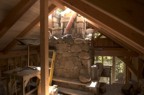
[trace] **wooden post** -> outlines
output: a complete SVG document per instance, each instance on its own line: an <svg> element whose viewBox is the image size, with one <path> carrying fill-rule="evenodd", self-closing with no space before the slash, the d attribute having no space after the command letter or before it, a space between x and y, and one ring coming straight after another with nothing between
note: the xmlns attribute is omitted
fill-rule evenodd
<svg viewBox="0 0 144 95"><path fill-rule="evenodd" d="M102 63L104 66L104 59L102 55Z"/></svg>
<svg viewBox="0 0 144 95"><path fill-rule="evenodd" d="M115 82L115 56L113 56L113 60L112 71L112 82Z"/></svg>
<svg viewBox="0 0 144 95"><path fill-rule="evenodd" d="M131 73L128 66L126 64L126 83L128 83L131 78Z"/></svg>
<svg viewBox="0 0 144 95"><path fill-rule="evenodd" d="M27 64L28 68L30 64L29 65L30 61L30 45L28 43L27 47L28 51L27 49L27 62L28 62Z"/></svg>
<svg viewBox="0 0 144 95"><path fill-rule="evenodd" d="M48 83L49 73L48 69L49 71L48 67L49 69L48 60L48 50L49 52L48 47L48 34L49 36L48 31L48 0L40 0L40 51L41 57L40 55L41 67L41 94L39 95L49 95L49 85Z"/></svg>
<svg viewBox="0 0 144 95"><path fill-rule="evenodd" d="M111 74L112 76L111 71L111 66L109 67L110 69L110 73L109 80L109 84L112 84L112 81Z"/></svg>
<svg viewBox="0 0 144 95"><path fill-rule="evenodd" d="M142 73L144 68L144 61L142 59L138 59L138 68L137 72L138 76L138 80L142 79L143 77Z"/></svg>

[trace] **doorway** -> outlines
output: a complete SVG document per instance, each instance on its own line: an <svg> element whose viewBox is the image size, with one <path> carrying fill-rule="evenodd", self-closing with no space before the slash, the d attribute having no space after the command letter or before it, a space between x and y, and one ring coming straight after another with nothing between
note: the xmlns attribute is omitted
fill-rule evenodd
<svg viewBox="0 0 144 95"><path fill-rule="evenodd" d="M124 84L125 83L126 71L126 66L124 62L117 57L113 56L95 56L94 59L94 64L98 63L102 63L104 67L106 66L110 66L111 68L111 76L109 77L102 77L100 81L105 82L108 84L111 83L117 83ZM109 82L110 81L112 82Z"/></svg>

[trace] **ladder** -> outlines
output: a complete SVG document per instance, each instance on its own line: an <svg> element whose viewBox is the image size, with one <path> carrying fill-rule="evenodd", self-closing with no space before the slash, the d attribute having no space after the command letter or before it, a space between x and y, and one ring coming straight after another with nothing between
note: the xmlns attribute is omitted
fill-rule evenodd
<svg viewBox="0 0 144 95"><path fill-rule="evenodd" d="M48 80L50 87L52 84L52 82L54 70L54 65L56 58L56 51L54 50L50 50L48 51L52 52L52 58L50 64L50 73L49 80Z"/></svg>

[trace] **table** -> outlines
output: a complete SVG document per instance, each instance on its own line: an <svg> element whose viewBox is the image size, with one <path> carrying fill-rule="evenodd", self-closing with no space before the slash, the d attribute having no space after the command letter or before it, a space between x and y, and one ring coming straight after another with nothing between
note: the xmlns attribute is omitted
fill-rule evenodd
<svg viewBox="0 0 144 95"><path fill-rule="evenodd" d="M35 77L40 80L40 72L37 68L37 67L32 66L34 67L19 68L18 68L4 72L4 74L8 77L7 80L7 85L8 95L12 95L15 94L20 95L18 94L23 95L29 95L36 91L38 88L39 82L35 84L38 84L35 86L37 86L36 88L31 90L27 92L26 89L27 86L31 79Z"/></svg>

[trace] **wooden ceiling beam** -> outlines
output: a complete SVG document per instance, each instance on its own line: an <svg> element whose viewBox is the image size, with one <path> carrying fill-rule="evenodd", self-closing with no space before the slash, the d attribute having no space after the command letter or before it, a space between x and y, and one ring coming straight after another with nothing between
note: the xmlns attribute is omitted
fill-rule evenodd
<svg viewBox="0 0 144 95"><path fill-rule="evenodd" d="M93 5L87 1L83 0L54 0L58 2L59 2L75 11L79 13L88 19L92 21L96 24L100 26L99 28L103 30L103 34L110 35L114 37L120 41L120 42L125 44L128 47L136 51L141 54L144 54L144 33L143 33L139 31L133 27L130 26L115 18L113 17L115 16L110 15L106 12L98 8L94 5Z"/></svg>
<svg viewBox="0 0 144 95"><path fill-rule="evenodd" d="M110 49L103 48L105 49L101 48L103 49L95 49L94 51L96 56L138 56L138 54L136 52L130 51L127 50L122 48L123 49L115 48L108 48Z"/></svg>
<svg viewBox="0 0 144 95"><path fill-rule="evenodd" d="M0 39L13 25L14 24L15 24L24 13L37 1L39 0L21 0L10 12L3 20L0 24Z"/></svg>
<svg viewBox="0 0 144 95"><path fill-rule="evenodd" d="M8 58L17 57L24 56L28 54L27 52L29 51L26 50L23 50L19 51L9 51L6 53L0 52L0 58ZM36 50L32 50L31 49L30 54L38 54L38 51Z"/></svg>
<svg viewBox="0 0 144 95"><path fill-rule="evenodd" d="M39 16L33 21L32 22L32 23L25 28L20 34L16 36L16 38L20 38L23 37L30 32L31 29L37 24L38 24L38 23L40 20L40 16ZM3 50L3 52L5 52L9 50L14 46L15 46L16 42L17 42L16 39L13 39ZM48 9L49 11L48 15L52 13L56 8L56 6L52 4L51 4Z"/></svg>

